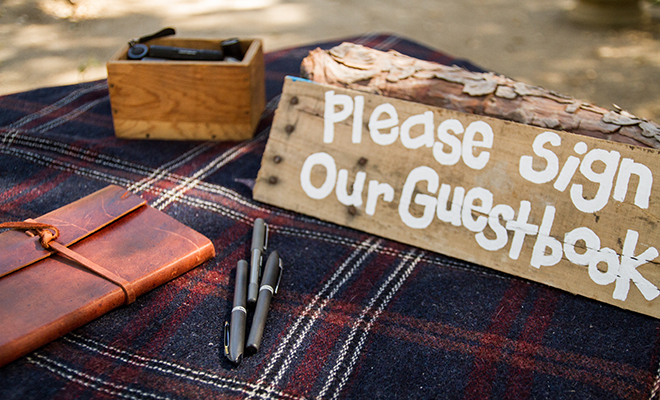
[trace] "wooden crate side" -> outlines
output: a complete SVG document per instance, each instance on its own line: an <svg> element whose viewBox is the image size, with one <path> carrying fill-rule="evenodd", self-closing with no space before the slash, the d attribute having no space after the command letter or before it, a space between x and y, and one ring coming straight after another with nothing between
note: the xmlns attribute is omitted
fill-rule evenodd
<svg viewBox="0 0 660 400"><path fill-rule="evenodd" d="M250 83L251 103L250 107L251 113L251 124L254 131L260 119L265 106L265 70L262 44L260 40L254 40L246 53L245 59L249 59L250 71Z"/></svg>
<svg viewBox="0 0 660 400"><path fill-rule="evenodd" d="M142 65L137 66L132 63L122 64L108 65L108 81L114 116L121 119L148 119L160 121L221 122L238 123L249 119L250 101L249 71L243 66L221 66L192 63L187 64L177 63Z"/></svg>
<svg viewBox="0 0 660 400"><path fill-rule="evenodd" d="M181 122L172 122L141 120L132 120L114 119L114 124L117 137L128 139L147 139L170 140L217 140L240 141L250 139L253 131L252 126L248 123L231 124L227 123L203 123Z"/></svg>

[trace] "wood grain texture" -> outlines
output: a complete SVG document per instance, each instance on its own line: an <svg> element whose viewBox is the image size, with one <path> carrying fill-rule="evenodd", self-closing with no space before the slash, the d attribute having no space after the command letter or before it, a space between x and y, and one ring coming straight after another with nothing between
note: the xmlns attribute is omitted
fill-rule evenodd
<svg viewBox="0 0 660 400"><path fill-rule="evenodd" d="M615 299L613 293L622 283L597 284L590 275L588 266L575 264L566 257L566 234L578 228L587 228L599 237L598 249L612 248L621 263L625 242L633 243L627 231L632 229L640 235L632 251L634 257L660 244L658 227L659 203L656 189L652 191L649 207L645 209L633 204L638 182L632 177L623 202L609 199L603 208L594 212L584 212L577 209L570 195L572 185L581 185L585 199L594 198L600 188L577 170L564 191L553 188L554 180L539 185L524 179L519 171L521 155L535 156L533 169L542 170L544 165L532 150L534 140L543 132L553 132L561 138L561 146L543 146L553 150L561 169L570 157L585 158L574 150L586 146L588 153L594 150L613 152L647 166L656 177L660 172L656 163L659 153L655 150L544 129L346 89L287 79L273 124L254 191L256 200L422 248L472 262L620 307L660 318L659 298L647 300L631 281L625 300ZM412 116L433 112L434 130L441 122L451 119L459 121L465 127L476 121L486 122L493 130L494 138L489 160L485 168L478 170L468 167L463 160L451 165L441 165L434 157L432 149L424 146L416 149L405 148L400 139L389 145L378 145L371 139L367 122L375 107L384 103L392 104L398 113L399 125ZM462 213L457 224L443 221L435 214L427 227L413 229L403 222L399 206L403 197L403 189L411 172L418 167L427 167L438 175L440 185L450 185L452 196L458 186L464 188L466 195L477 187L492 194L492 206L482 211L478 210L482 200L474 201L474 207ZM312 199L302 187L303 166L310 155L324 152L334 161L337 171L346 170L348 178L343 188L349 196L359 173L367 174L359 204L343 204L336 193L341 185L337 176L331 193L320 199ZM505 229L506 244L497 250L487 249L478 243L477 235L493 242L498 236L491 224L481 229L468 229L480 218L487 218L495 206L510 207L512 214L508 220L520 219L523 201L530 204L528 223L547 234L522 234L522 247L517 255L513 254L515 229ZM334 141L324 144L324 96L327 91L365 99L361 143L352 143L352 117L334 124ZM437 202L440 190L423 180L416 183L408 212L415 218L422 218L425 211L420 195ZM542 240L560 244L560 258L552 265L531 266L536 244ZM388 202L379 197L373 215L366 214L371 181L389 184L393 189L393 200ZM654 257L635 270L654 285L660 284L660 270ZM313 187L320 189L330 174L325 167L317 165L312 168L309 178ZM577 253L585 253L584 242L577 242L573 250ZM542 222L552 208L555 214L549 225ZM608 269L604 262L594 266L605 275ZM504 216L496 217L497 224L506 225ZM543 255L547 249L539 248L536 253ZM475 155L486 149L477 149Z"/></svg>

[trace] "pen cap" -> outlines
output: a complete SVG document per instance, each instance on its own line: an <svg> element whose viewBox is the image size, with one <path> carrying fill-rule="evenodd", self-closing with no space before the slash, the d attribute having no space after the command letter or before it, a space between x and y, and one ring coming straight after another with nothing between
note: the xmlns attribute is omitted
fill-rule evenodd
<svg viewBox="0 0 660 400"><path fill-rule="evenodd" d="M277 290L277 284L281 274L281 261L279 255L277 251L272 251L267 260L266 264L264 268L263 277L261 283L260 290L266 285L270 286L275 293Z"/></svg>
<svg viewBox="0 0 660 400"><path fill-rule="evenodd" d="M267 227L264 220L261 218L257 218L254 223L253 233L252 238L251 250L257 249L262 251L266 248L267 238Z"/></svg>
<svg viewBox="0 0 660 400"><path fill-rule="evenodd" d="M234 295L233 302L234 307L239 306L246 307L246 294L248 283L248 265L247 261L243 260L239 260L237 264L236 271L236 279Z"/></svg>

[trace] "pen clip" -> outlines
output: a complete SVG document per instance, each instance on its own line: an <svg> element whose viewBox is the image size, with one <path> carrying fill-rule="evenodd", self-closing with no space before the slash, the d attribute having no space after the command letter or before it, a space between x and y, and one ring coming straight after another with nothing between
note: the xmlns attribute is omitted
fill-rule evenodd
<svg viewBox="0 0 660 400"><path fill-rule="evenodd" d="M263 248L264 252L266 250L268 246L269 230L269 226L268 224L264 222L265 230L264 236L265 235Z"/></svg>
<svg viewBox="0 0 660 400"><path fill-rule="evenodd" d="M277 294L280 284L281 278L283 274L282 258L279 258L279 269L278 278L276 286L274 290L274 294Z"/></svg>
<svg viewBox="0 0 660 400"><path fill-rule="evenodd" d="M229 322L225 320L224 329L224 334L223 332L224 340L224 352L226 357L228 358L230 357L229 350L230 337Z"/></svg>

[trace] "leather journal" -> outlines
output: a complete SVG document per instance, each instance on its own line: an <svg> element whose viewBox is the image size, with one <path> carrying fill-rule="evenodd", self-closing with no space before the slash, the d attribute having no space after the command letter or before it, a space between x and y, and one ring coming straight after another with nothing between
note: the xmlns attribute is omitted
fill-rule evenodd
<svg viewBox="0 0 660 400"><path fill-rule="evenodd" d="M131 303L135 298L191 269L214 256L216 251L209 239L162 212L148 206L142 198L117 186L110 186L40 217L20 222L0 224L0 228L13 228L0 233L0 367L81 326L120 306Z"/></svg>

